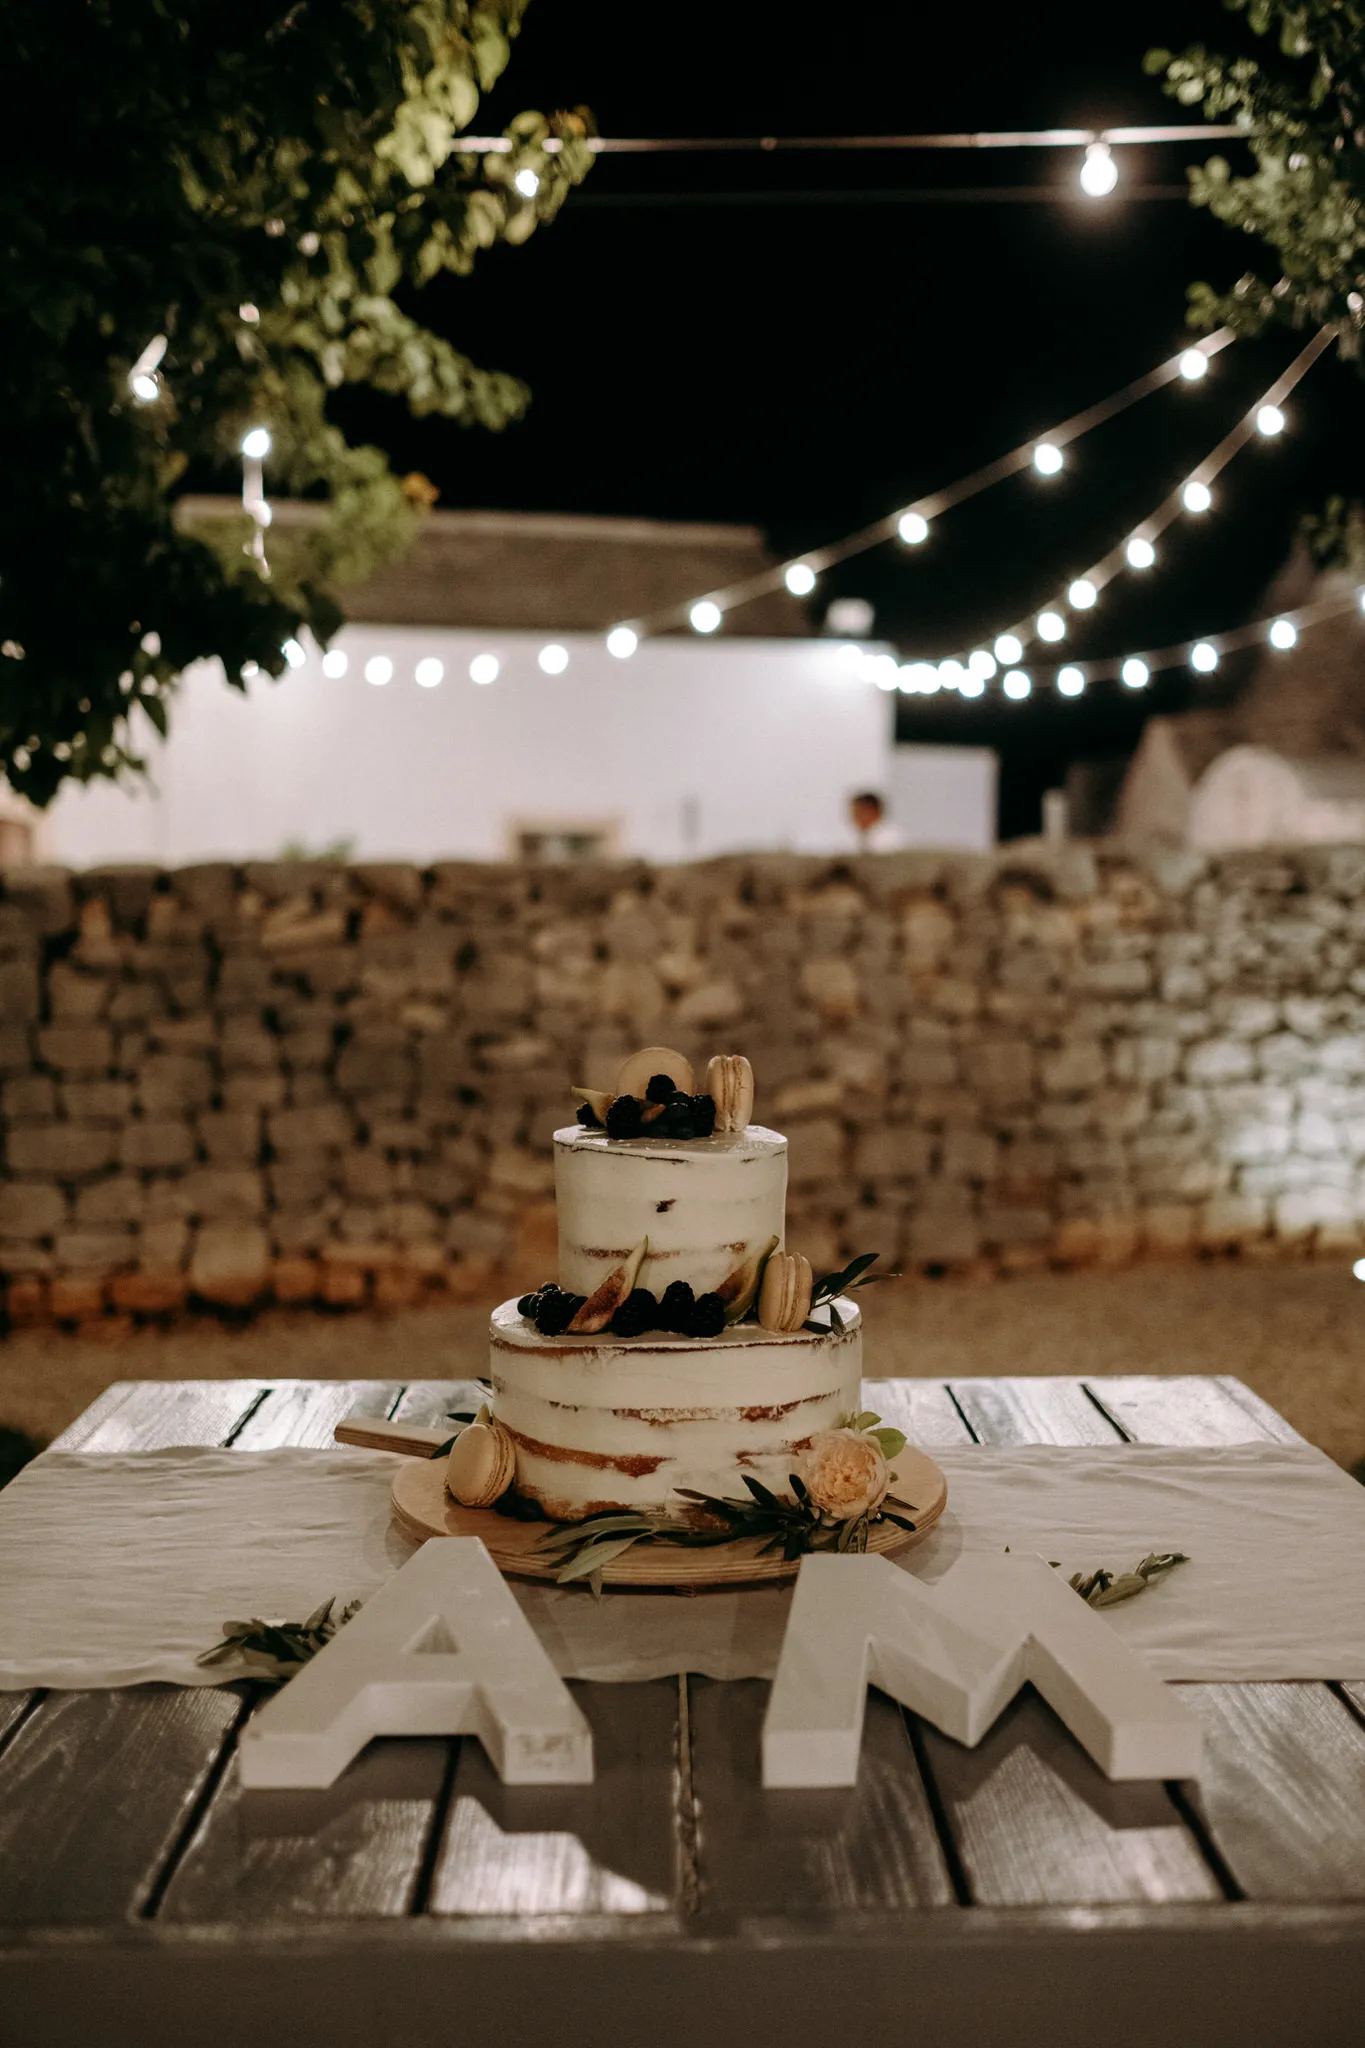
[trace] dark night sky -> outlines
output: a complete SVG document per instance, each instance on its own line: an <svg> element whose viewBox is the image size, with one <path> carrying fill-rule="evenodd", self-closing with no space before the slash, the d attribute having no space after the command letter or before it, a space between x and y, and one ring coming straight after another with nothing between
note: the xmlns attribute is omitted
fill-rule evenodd
<svg viewBox="0 0 1365 2048"><path fill-rule="evenodd" d="M1186 284L1200 277L1224 286L1269 255L1180 202L1073 198L1076 155L1034 151L603 158L556 222L521 249L494 249L469 280L440 280L413 308L478 360L523 375L535 393L528 419L499 437L406 416L388 400L350 400L343 419L437 481L444 505L755 522L784 554L829 540L970 469L1140 374L1182 344ZM1140 69L1150 45L1242 47L1246 27L1215 4L1068 4L1005 10L816 7L803 0L737 0L720 10L641 6L638 0L534 0L507 74L478 124L493 127L524 107L588 104L604 135L824 134L1174 122L1189 119ZM1200 387L1175 386L1072 449L1065 479L1018 478L945 518L922 551L883 547L823 579L821 595L860 594L875 602L878 630L912 655L954 652L1042 601L1156 504L1288 361L1297 344L1286 334L1224 353ZM1356 375L1328 359L1299 390L1283 440L1251 447L1227 471L1214 515L1170 530L1158 573L1112 585L1077 651L1106 654L1214 631L1254 615L1260 590L1286 553L1298 518L1334 489L1357 490L1364 395ZM1067 760L1126 751L1146 714L1195 701L1191 679L1178 673L1144 695L1094 687L1081 703L903 699L901 737L995 744L1003 754L1002 831L1037 829L1039 791L1062 778ZM1065 188L1057 202L888 203L872 193L1044 183ZM1166 146L1121 152L1123 182L1174 185L1208 150ZM684 204L679 194L833 194L840 202ZM652 193L673 204L619 204Z"/></svg>

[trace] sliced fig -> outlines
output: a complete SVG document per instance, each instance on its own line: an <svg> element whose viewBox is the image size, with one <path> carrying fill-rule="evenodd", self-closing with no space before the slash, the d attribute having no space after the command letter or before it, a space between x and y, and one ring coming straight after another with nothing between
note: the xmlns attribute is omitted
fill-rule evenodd
<svg viewBox="0 0 1365 2048"><path fill-rule="evenodd" d="M612 1092L589 1089L574 1086L571 1091L576 1104L590 1108L601 1124L605 1125L607 1114L615 1097Z"/></svg>
<svg viewBox="0 0 1365 2048"><path fill-rule="evenodd" d="M635 1288L638 1276L650 1243L646 1237L617 1268L613 1270L587 1299L568 1324L569 1334L597 1334L607 1327L616 1311L628 1298Z"/></svg>
<svg viewBox="0 0 1365 2048"><path fill-rule="evenodd" d="M688 1094L694 1093L694 1075L692 1066L685 1056L673 1049L661 1046L649 1046L634 1054L624 1062L617 1076L616 1093L646 1099L649 1082L658 1074L668 1075L678 1090Z"/></svg>
<svg viewBox="0 0 1365 2048"><path fill-rule="evenodd" d="M758 1294L768 1260L779 1244L779 1239L775 1234L756 1252L751 1254L730 1272L715 1290L725 1305L727 1325L737 1322L751 1309Z"/></svg>

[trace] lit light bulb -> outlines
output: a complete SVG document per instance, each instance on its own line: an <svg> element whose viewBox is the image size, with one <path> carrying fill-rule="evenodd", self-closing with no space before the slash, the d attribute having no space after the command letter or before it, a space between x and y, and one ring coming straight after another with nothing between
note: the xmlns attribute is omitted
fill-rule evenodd
<svg viewBox="0 0 1365 2048"><path fill-rule="evenodd" d="M1126 545L1125 552L1126 559L1130 567L1137 570L1145 570L1151 568L1156 560L1156 550L1151 541L1143 536L1133 536Z"/></svg>
<svg viewBox="0 0 1365 2048"><path fill-rule="evenodd" d="M634 629L626 625L618 625L609 632L606 638L607 651L615 658L624 660L632 656L638 648L639 638Z"/></svg>
<svg viewBox="0 0 1365 2048"><path fill-rule="evenodd" d="M1298 637L1297 627L1287 618L1278 618L1269 627L1268 638L1271 646L1282 651L1288 650L1296 644Z"/></svg>
<svg viewBox="0 0 1365 2048"><path fill-rule="evenodd" d="M1273 404L1264 404L1258 410L1255 417L1256 430L1264 437L1274 437L1281 433L1285 426L1285 416L1279 407Z"/></svg>
<svg viewBox="0 0 1365 2048"><path fill-rule="evenodd" d="M894 656L887 654L879 654L866 657L862 672L864 679L871 681L884 692L895 691L899 685L899 668Z"/></svg>
<svg viewBox="0 0 1365 2048"><path fill-rule="evenodd" d="M338 679L345 676L349 666L347 653L339 649L332 649L325 654L322 661L323 675L330 679Z"/></svg>
<svg viewBox="0 0 1365 2048"><path fill-rule="evenodd" d="M951 691L958 691L967 672L963 664L954 659L947 659L940 663L938 669L938 679L942 688Z"/></svg>
<svg viewBox="0 0 1365 2048"><path fill-rule="evenodd" d="M1031 680L1025 672L1017 669L1011 669L1006 674L1003 681L1003 689L1007 697L1017 701L1027 698L1031 692Z"/></svg>
<svg viewBox="0 0 1365 2048"><path fill-rule="evenodd" d="M392 679L394 671L393 662L387 656L379 655L370 658L366 663L364 671L365 679L374 686L386 686Z"/></svg>
<svg viewBox="0 0 1365 2048"><path fill-rule="evenodd" d="M1192 479L1185 484L1182 493L1182 502L1186 511L1195 514L1203 514L1210 509L1212 502L1212 493L1207 484L1197 479Z"/></svg>
<svg viewBox="0 0 1365 2048"><path fill-rule="evenodd" d="M1059 670L1056 680L1059 692L1068 697L1077 697L1083 693L1086 679L1083 671L1077 666L1066 666Z"/></svg>
<svg viewBox="0 0 1365 2048"><path fill-rule="evenodd" d="M997 670L997 663L994 657L984 650L977 649L968 656L967 667L970 675L985 682L995 676Z"/></svg>
<svg viewBox="0 0 1365 2048"><path fill-rule="evenodd" d="M1365 586L1362 586L1357 593L1357 598L1358 604L1362 612L1365 612Z"/></svg>
<svg viewBox="0 0 1365 2048"><path fill-rule="evenodd" d="M1365 1257L1354 1262L1351 1269L1353 1276L1360 1281L1365 1281Z"/></svg>
<svg viewBox="0 0 1365 2048"><path fill-rule="evenodd" d="M1139 657L1130 657L1123 662L1121 670L1121 679L1129 689L1140 689L1145 687L1150 679L1150 671L1148 665Z"/></svg>
<svg viewBox="0 0 1365 2048"><path fill-rule="evenodd" d="M1103 142L1093 142L1087 146L1078 177L1083 191L1091 198L1103 198L1113 191L1118 180L1118 171L1109 145Z"/></svg>
<svg viewBox="0 0 1365 2048"><path fill-rule="evenodd" d="M1208 357L1202 349L1192 348L1182 353L1179 359L1179 371L1182 378L1188 381L1198 381L1208 373Z"/></svg>
<svg viewBox="0 0 1365 2048"><path fill-rule="evenodd" d="M994 641L994 654L999 664L1008 665L1016 662L1020 659L1023 650L1021 641L1013 634L1003 633Z"/></svg>
<svg viewBox="0 0 1365 2048"><path fill-rule="evenodd" d="M1212 644L1206 641L1200 641L1191 647L1189 659L1191 668L1201 673L1211 673L1217 668L1219 660L1218 652Z"/></svg>
<svg viewBox="0 0 1365 2048"><path fill-rule="evenodd" d="M537 657L538 665L543 672L550 675L562 674L569 664L569 652L561 643L549 643L540 649Z"/></svg>
<svg viewBox="0 0 1365 2048"><path fill-rule="evenodd" d="M160 380L154 373L132 373L128 379L131 392L143 404L155 402L160 395Z"/></svg>
<svg viewBox="0 0 1365 2048"><path fill-rule="evenodd" d="M161 652L161 642L159 634L154 629L150 629L142 635L140 643L141 650L154 657L158 656Z"/></svg>
<svg viewBox="0 0 1365 2048"><path fill-rule="evenodd" d="M942 686L940 671L935 665L927 663L922 665L922 672L920 684L921 693L928 695L936 694Z"/></svg>
<svg viewBox="0 0 1365 2048"><path fill-rule="evenodd" d="M695 631L706 634L713 633L719 628L722 618L721 610L712 600L704 599L694 604L689 611L689 623Z"/></svg>
<svg viewBox="0 0 1365 2048"><path fill-rule="evenodd" d="M902 542L908 545L919 545L929 537L929 522L919 513L911 511L901 515L897 525L898 536Z"/></svg>
<svg viewBox="0 0 1365 2048"><path fill-rule="evenodd" d="M269 430L264 427L255 427L245 434L241 443L241 453L250 460L262 460L270 453L272 442Z"/></svg>
<svg viewBox="0 0 1365 2048"><path fill-rule="evenodd" d="M1089 578L1083 577L1073 581L1069 587L1067 595L1069 604L1075 609L1083 610L1092 608L1096 604L1098 593L1095 585Z"/></svg>
<svg viewBox="0 0 1365 2048"><path fill-rule="evenodd" d="M517 171L513 182L518 193L527 198L535 198L540 188L540 181L536 172L528 167Z"/></svg>
<svg viewBox="0 0 1365 2048"><path fill-rule="evenodd" d="M240 673L243 680L254 680L260 673L259 664L252 660L247 660L242 664Z"/></svg>
<svg viewBox="0 0 1365 2048"><path fill-rule="evenodd" d="M787 590L794 595L800 597L808 595L814 590L816 583L816 575L812 568L805 562L792 563L785 571L784 580Z"/></svg>
<svg viewBox="0 0 1365 2048"><path fill-rule="evenodd" d="M1066 622L1057 611L1048 610L1038 615L1036 622L1038 635L1046 642L1057 642L1066 636Z"/></svg>
<svg viewBox="0 0 1365 2048"><path fill-rule="evenodd" d="M287 663L292 668L297 668L304 665L307 657L304 648L297 639L291 638L283 642L282 651Z"/></svg>
<svg viewBox="0 0 1365 2048"><path fill-rule="evenodd" d="M1062 451L1056 444L1044 441L1036 445L1033 451L1033 464L1039 473L1046 476L1054 475L1062 469L1064 462Z"/></svg>
<svg viewBox="0 0 1365 2048"><path fill-rule="evenodd" d="M243 302L238 309L238 317L245 324L255 325L259 323L260 317L259 308L252 302Z"/></svg>
<svg viewBox="0 0 1365 2048"><path fill-rule="evenodd" d="M491 653L481 653L473 658L468 666L471 679L475 684L483 686L495 682L500 672L500 663L498 657Z"/></svg>
<svg viewBox="0 0 1365 2048"><path fill-rule="evenodd" d="M960 686L960 694L964 697L975 699L983 695L986 687L986 679L980 673L969 670Z"/></svg>
<svg viewBox="0 0 1365 2048"><path fill-rule="evenodd" d="M916 694L920 687L918 674L919 664L899 664L896 687L902 694Z"/></svg>
<svg viewBox="0 0 1365 2048"><path fill-rule="evenodd" d="M415 680L419 686L426 688L435 688L442 682L444 675L444 664L436 657L426 657L416 663L414 671Z"/></svg>

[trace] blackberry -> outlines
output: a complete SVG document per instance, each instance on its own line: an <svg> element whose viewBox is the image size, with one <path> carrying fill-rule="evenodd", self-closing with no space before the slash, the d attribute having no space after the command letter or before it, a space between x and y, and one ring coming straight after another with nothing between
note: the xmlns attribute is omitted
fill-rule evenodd
<svg viewBox="0 0 1365 2048"><path fill-rule="evenodd" d="M576 1120L579 1125L587 1129L596 1129L601 1128L601 1121L589 1103L583 1103L576 1112Z"/></svg>
<svg viewBox="0 0 1365 2048"><path fill-rule="evenodd" d="M707 1094L698 1094L690 1098L691 1113L694 1133L697 1138L707 1138L713 1135L716 1115L716 1105L713 1097Z"/></svg>
<svg viewBox="0 0 1365 2048"><path fill-rule="evenodd" d="M615 1312L610 1326L613 1333L623 1337L635 1337L649 1330L658 1328L659 1306L657 1299L649 1290L635 1289Z"/></svg>
<svg viewBox="0 0 1365 2048"><path fill-rule="evenodd" d="M606 1131L609 1139L626 1140L638 1137L643 1129L642 1116L643 1106L639 1099L631 1096L620 1096L615 1099L608 1110L606 1122Z"/></svg>
<svg viewBox="0 0 1365 2048"><path fill-rule="evenodd" d="M543 1292L536 1312L535 1326L539 1334L556 1337L563 1333L587 1298L555 1288Z"/></svg>
<svg viewBox="0 0 1365 2048"><path fill-rule="evenodd" d="M677 1281L670 1284L665 1291L659 1306L659 1328L682 1335L689 1335L689 1326L695 1303L694 1291L687 1282Z"/></svg>
<svg viewBox="0 0 1365 2048"><path fill-rule="evenodd" d="M725 1304L719 1294L712 1292L698 1297L695 1301L686 1334L695 1338L707 1338L719 1335L725 1326L726 1316Z"/></svg>
<svg viewBox="0 0 1365 2048"><path fill-rule="evenodd" d="M542 1297L548 1292L557 1291L552 1283L544 1283L542 1287L521 1297L517 1302L518 1313L525 1318L534 1320Z"/></svg>
<svg viewBox="0 0 1365 2048"><path fill-rule="evenodd" d="M671 1077L665 1074L656 1074L650 1078L646 1091L646 1099L651 1102L660 1103L668 1103L676 1091L676 1084Z"/></svg>
<svg viewBox="0 0 1365 2048"><path fill-rule="evenodd" d="M691 1097L680 1091L673 1091L664 1105L661 1114L653 1127L660 1136L677 1140L690 1140L694 1135Z"/></svg>

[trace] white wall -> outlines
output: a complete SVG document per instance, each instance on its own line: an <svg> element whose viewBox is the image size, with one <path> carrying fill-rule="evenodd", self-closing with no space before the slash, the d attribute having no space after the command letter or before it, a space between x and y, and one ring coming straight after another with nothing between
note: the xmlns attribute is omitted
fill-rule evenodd
<svg viewBox="0 0 1365 2048"><path fill-rule="evenodd" d="M277 682L259 678L245 696L224 686L217 665L200 665L184 676L165 747L144 727L153 786L70 788L44 821L42 857L73 866L140 859L174 865L212 858L272 857L290 840L314 850L346 838L359 858L504 857L514 818L617 820L620 852L664 861L748 848L824 851L851 845L844 809L853 790L891 787L893 705L850 654L831 641L656 641L625 662L611 658L597 635L560 635L572 658L565 674L546 676L534 658L546 636L356 626L332 643L350 658L345 678L325 679L316 650ZM472 656L496 652L503 672L493 685L474 686L467 672ZM379 652L394 660L395 678L382 688L364 681L364 663ZM441 686L423 689L414 682L415 663L430 655L446 665ZM979 843L950 835L963 804L955 798L946 809L943 844ZM925 755L961 750L899 749Z"/></svg>
<svg viewBox="0 0 1365 2048"><path fill-rule="evenodd" d="M904 845L986 851L996 843L998 756L990 749L901 743L892 749L884 787L891 821Z"/></svg>

